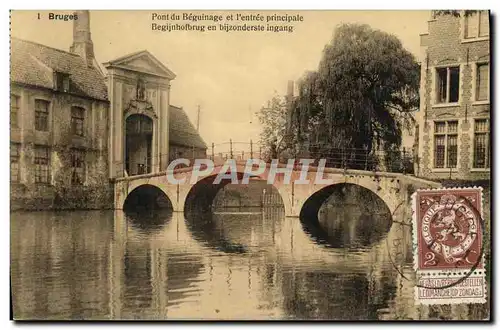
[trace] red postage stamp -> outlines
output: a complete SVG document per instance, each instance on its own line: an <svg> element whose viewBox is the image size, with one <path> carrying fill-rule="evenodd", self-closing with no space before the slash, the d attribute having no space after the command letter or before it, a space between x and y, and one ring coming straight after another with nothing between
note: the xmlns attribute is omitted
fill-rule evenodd
<svg viewBox="0 0 500 330"><path fill-rule="evenodd" d="M463 188L419 190L413 195L413 225L414 255L414 265L417 272L418 282L416 290L416 298L419 303L430 303L434 304L447 303L481 302L485 299L484 264L482 250L483 229L482 208L482 188ZM469 296L460 295L461 291L466 292ZM475 280L471 280L471 274Z"/></svg>

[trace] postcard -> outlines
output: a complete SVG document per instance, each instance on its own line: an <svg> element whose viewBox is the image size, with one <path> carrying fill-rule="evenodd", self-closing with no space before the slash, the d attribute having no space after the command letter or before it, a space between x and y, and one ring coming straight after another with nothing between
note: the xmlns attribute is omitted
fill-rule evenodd
<svg viewBox="0 0 500 330"><path fill-rule="evenodd" d="M13 320L81 321L150 320L397 321L461 320L488 322L491 318L491 225L490 14L488 10L353 11L331 10L156 10L11 10L10 15L10 281Z"/></svg>

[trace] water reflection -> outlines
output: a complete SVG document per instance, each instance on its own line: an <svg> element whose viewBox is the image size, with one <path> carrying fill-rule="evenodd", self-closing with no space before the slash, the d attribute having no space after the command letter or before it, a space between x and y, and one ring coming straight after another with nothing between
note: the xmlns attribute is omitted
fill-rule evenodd
<svg viewBox="0 0 500 330"><path fill-rule="evenodd" d="M109 251L107 245L111 238L113 227L112 217L109 217L109 212L39 212L13 213L11 224L11 281L13 297L14 315L20 318L48 319L76 319L98 317L104 317L108 311L108 280L107 265L109 261Z"/></svg>
<svg viewBox="0 0 500 330"><path fill-rule="evenodd" d="M125 212L126 219L130 223L132 227L144 233L150 233L154 232L159 231L165 226L172 217L172 209L168 208L161 208L163 209L149 210L129 211Z"/></svg>
<svg viewBox="0 0 500 330"><path fill-rule="evenodd" d="M194 239L202 244L211 248L216 251L220 251L226 253L246 253L248 248L241 244L231 241L226 237L223 229L221 229L221 224L217 216L209 212L188 212L186 215L186 220L187 226L192 234Z"/></svg>
<svg viewBox="0 0 500 330"><path fill-rule="evenodd" d="M124 266L124 308L128 309L145 308L151 307L152 295L152 283L151 274L152 270L151 259L151 251L148 246L145 246L136 242L127 242L123 258Z"/></svg>
<svg viewBox="0 0 500 330"><path fill-rule="evenodd" d="M305 271L297 273L287 273L283 274L283 284L284 306L290 318L303 319L326 319L349 320L369 319L373 317L376 311L376 306L371 306L368 304L369 294L369 285L366 274L358 273L348 274Z"/></svg>
<svg viewBox="0 0 500 330"><path fill-rule="evenodd" d="M411 237L393 226L385 237L392 242L400 239L401 244L394 245L364 237L372 235L363 230L354 231L364 248L357 248L353 245L337 248L316 244L303 229L297 218L285 218L283 210L276 208L265 208L258 211L254 209L228 210L212 214L208 221L198 221L207 215L199 214L167 213L135 218L120 211L52 212L11 213L11 280L15 319L312 319L364 319L427 318L435 312L413 304L412 264L404 257L396 258L409 281L402 278L387 257L392 248L411 250ZM234 246L244 247L244 253L233 253ZM354 242L352 238L340 238L345 242ZM347 237L351 233L344 230L342 235Z"/></svg>
<svg viewBox="0 0 500 330"><path fill-rule="evenodd" d="M202 289L198 287L193 286L193 284L201 274L205 271L203 261L201 257L180 253L172 253L167 255L166 261L167 275L168 282L167 283L167 293L169 305L179 305L189 297Z"/></svg>

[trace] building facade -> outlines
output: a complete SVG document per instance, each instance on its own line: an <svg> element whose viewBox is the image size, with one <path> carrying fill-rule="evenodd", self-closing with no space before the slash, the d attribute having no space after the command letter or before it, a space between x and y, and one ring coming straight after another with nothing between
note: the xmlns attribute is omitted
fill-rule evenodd
<svg viewBox="0 0 500 330"><path fill-rule="evenodd" d="M68 52L29 41L11 38L10 142L11 209L67 209L110 208L113 204L113 179L118 177L158 172L166 169L170 160L177 155L170 153L170 142L174 142L172 149L188 149L198 157L206 155L206 145L194 128L184 110L170 105L170 81L176 77L171 71L146 50L122 57L104 64L108 74L103 73L95 58L90 29L90 15L88 11L80 11L73 27L73 43Z"/></svg>
<svg viewBox="0 0 500 330"><path fill-rule="evenodd" d="M476 11L471 13L462 12L458 15L433 13L428 23L428 32L421 35L422 62L421 67L420 107L417 117L417 123L415 141L415 149L419 151L415 171L418 176L436 179L463 179L470 180L489 179L491 162L490 133L490 66L489 11Z"/></svg>
<svg viewBox="0 0 500 330"><path fill-rule="evenodd" d="M113 118L110 123L110 149L114 151L110 156L110 178L119 177L125 175L135 175L156 172L167 169L169 159L168 155L169 145L169 114L170 82L176 75L162 64L147 51L141 51L108 62L104 64L108 74L108 84L110 95L110 117Z"/></svg>
<svg viewBox="0 0 500 330"><path fill-rule="evenodd" d="M11 143L10 154L11 206L14 209L27 207L36 209L50 208L57 204L65 208L79 208L83 202L90 208L100 208L112 202L112 193L108 181L108 107L107 92L103 75L89 58L89 64L77 54L58 50L34 43L12 38L11 44L10 139Z"/></svg>

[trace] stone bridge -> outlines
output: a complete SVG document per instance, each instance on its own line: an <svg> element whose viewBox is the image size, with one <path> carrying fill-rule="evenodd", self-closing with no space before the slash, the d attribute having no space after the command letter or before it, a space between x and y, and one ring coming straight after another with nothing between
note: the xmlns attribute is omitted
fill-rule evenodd
<svg viewBox="0 0 500 330"><path fill-rule="evenodd" d="M400 206L410 205L411 194L417 189L440 187L439 183L429 181L399 173L381 172L332 168L324 168L322 172L316 167L308 167L306 171L301 171L301 167L293 167L288 182L284 173L278 173L270 184L274 186L282 197L286 217L295 217L310 214L316 214L323 203L329 197L335 186L341 184L358 186L370 191L383 200L393 215ZM222 180L218 183L214 183L216 177L219 172L226 173L227 167L218 164L210 174L198 176L191 166L171 171L147 174L115 179L114 187L115 197L115 209L123 209L128 200L139 197L146 198L156 198L161 191L168 198L174 211L182 212L197 208L209 210L218 191L231 182L228 178ZM238 181L240 183L245 174L249 172L246 166L246 162L235 162ZM263 173L251 176L268 180L270 164ZM167 174L176 179L185 182L174 184L167 178ZM287 164L277 164L280 169L286 168ZM321 181L315 180L317 176L321 176Z"/></svg>

